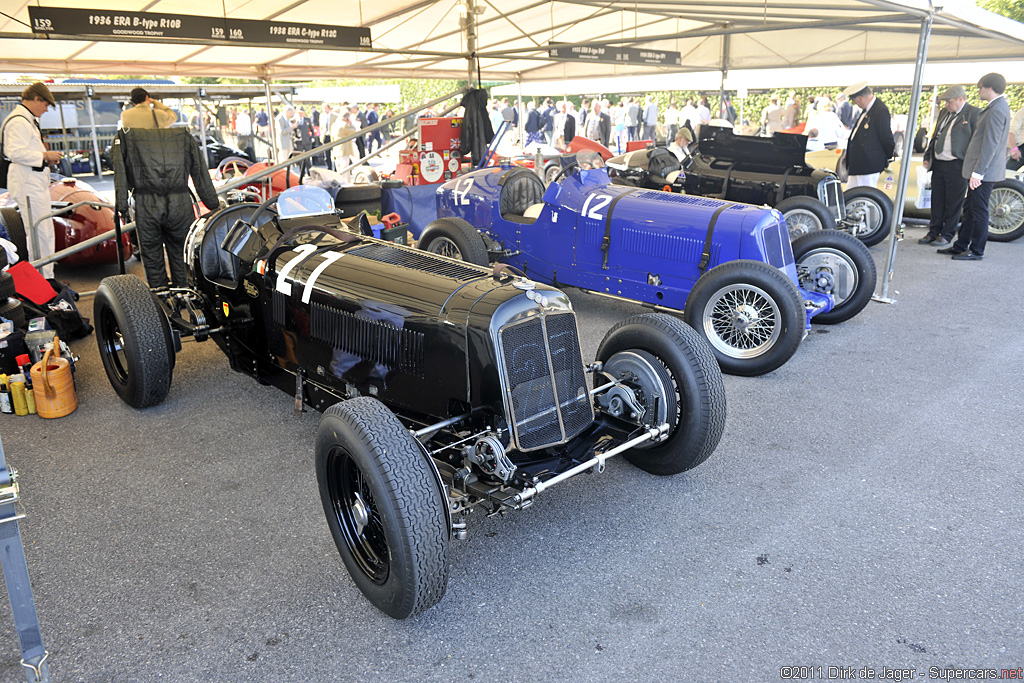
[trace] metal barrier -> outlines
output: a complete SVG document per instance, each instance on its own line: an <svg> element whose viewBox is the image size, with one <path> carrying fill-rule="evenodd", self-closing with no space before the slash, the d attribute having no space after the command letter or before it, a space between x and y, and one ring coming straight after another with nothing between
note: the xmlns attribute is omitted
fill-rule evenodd
<svg viewBox="0 0 1024 683"><path fill-rule="evenodd" d="M261 181L268 184L272 175L278 171L325 153L339 145L385 127L406 117L447 101L465 92L467 89L461 89L435 99L360 130L353 134L291 157L287 160L270 166L249 176L242 177L218 188L217 193L221 195ZM38 268L89 248L115 236L114 229L44 258L30 262L34 267ZM44 220L67 212L84 205L107 208L117 211L115 207L107 203L91 202L86 201L77 203L46 215L32 222L30 206L28 218L31 226L27 239L34 237L37 225ZM343 173L363 164L417 132L414 128L337 172ZM130 222L120 228L121 234L134 230L136 226L134 222ZM445 115L456 109L460 104L454 104L443 111L440 115Z"/></svg>

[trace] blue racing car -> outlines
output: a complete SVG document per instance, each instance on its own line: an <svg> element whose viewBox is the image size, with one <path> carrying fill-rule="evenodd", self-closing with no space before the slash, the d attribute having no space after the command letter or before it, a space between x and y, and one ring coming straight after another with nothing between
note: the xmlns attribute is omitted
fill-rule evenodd
<svg viewBox="0 0 1024 683"><path fill-rule="evenodd" d="M538 176L529 169L505 166L474 171L447 182L437 190L438 219L428 224L418 239L421 249L483 265L497 260L519 269L532 279L635 301L680 315L709 342L724 372L741 375L760 375L780 367L793 355L813 320L825 323L841 322L855 316L871 299L877 274L871 254L855 237L833 230L815 231L791 243L785 221L779 211L715 199L683 195L612 184L598 154L582 150L546 189Z"/></svg>

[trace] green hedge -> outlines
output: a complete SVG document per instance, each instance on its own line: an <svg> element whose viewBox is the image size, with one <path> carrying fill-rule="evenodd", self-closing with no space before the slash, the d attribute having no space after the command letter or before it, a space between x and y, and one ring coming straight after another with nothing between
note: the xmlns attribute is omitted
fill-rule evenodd
<svg viewBox="0 0 1024 683"><path fill-rule="evenodd" d="M841 92L844 86L801 88L786 88L770 91L751 93L743 101L743 116L755 126L760 122L761 113L768 104L772 94L778 95L780 103L784 103L790 91L794 91L802 100L802 110L806 111L808 102L819 96L826 95L833 99ZM702 94L707 97L714 116L717 110L719 92L715 91L666 91L649 93L657 103L661 112L666 110L671 99L675 99L680 108L690 97L696 102ZM876 89L875 94L884 102L893 115L908 113L911 94L908 89L890 90ZM1013 112L1024 105L1024 84L1010 84L1005 93ZM933 91L928 89L922 92L919 108L919 125L926 125ZM968 94L968 103L983 107L985 103L978 98L976 84L963 84ZM726 94L730 96L734 107L739 114L740 102L735 91L726 90ZM623 96L617 93L610 93L602 96L614 104ZM945 84L938 87L939 94L953 84ZM579 106L581 97L569 97ZM624 97L636 96L634 92Z"/></svg>

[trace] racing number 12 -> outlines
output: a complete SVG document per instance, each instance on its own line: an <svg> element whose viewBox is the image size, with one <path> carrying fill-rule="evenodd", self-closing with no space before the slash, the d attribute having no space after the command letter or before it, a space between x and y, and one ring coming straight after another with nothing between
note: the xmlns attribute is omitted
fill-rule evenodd
<svg viewBox="0 0 1024 683"><path fill-rule="evenodd" d="M474 178L470 177L467 177L457 183L453 191L453 195L457 205L467 205L470 203L467 195L471 190L474 183Z"/></svg>
<svg viewBox="0 0 1024 683"><path fill-rule="evenodd" d="M597 220L603 220L604 216L598 212L612 201L612 197L608 195L593 194L588 196L582 208L582 213L585 217ZM594 205L590 207L592 200Z"/></svg>

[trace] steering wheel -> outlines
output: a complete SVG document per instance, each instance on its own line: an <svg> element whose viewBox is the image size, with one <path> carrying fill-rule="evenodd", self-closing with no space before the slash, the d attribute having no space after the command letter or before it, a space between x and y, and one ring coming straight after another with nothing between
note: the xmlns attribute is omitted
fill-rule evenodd
<svg viewBox="0 0 1024 683"><path fill-rule="evenodd" d="M277 202L279 195L275 195L261 203L257 209L253 213L248 223L254 228L259 226L258 220L264 212L271 211L276 212L276 208L272 208Z"/></svg>
<svg viewBox="0 0 1024 683"><path fill-rule="evenodd" d="M227 157L221 161L216 170L216 179L221 180L228 178L233 179L245 175L245 171L253 164L249 161L240 157Z"/></svg>
<svg viewBox="0 0 1024 683"><path fill-rule="evenodd" d="M575 160L573 162L566 166L562 168L556 176L552 180L550 184L556 184L571 170L577 168L578 164Z"/></svg>

